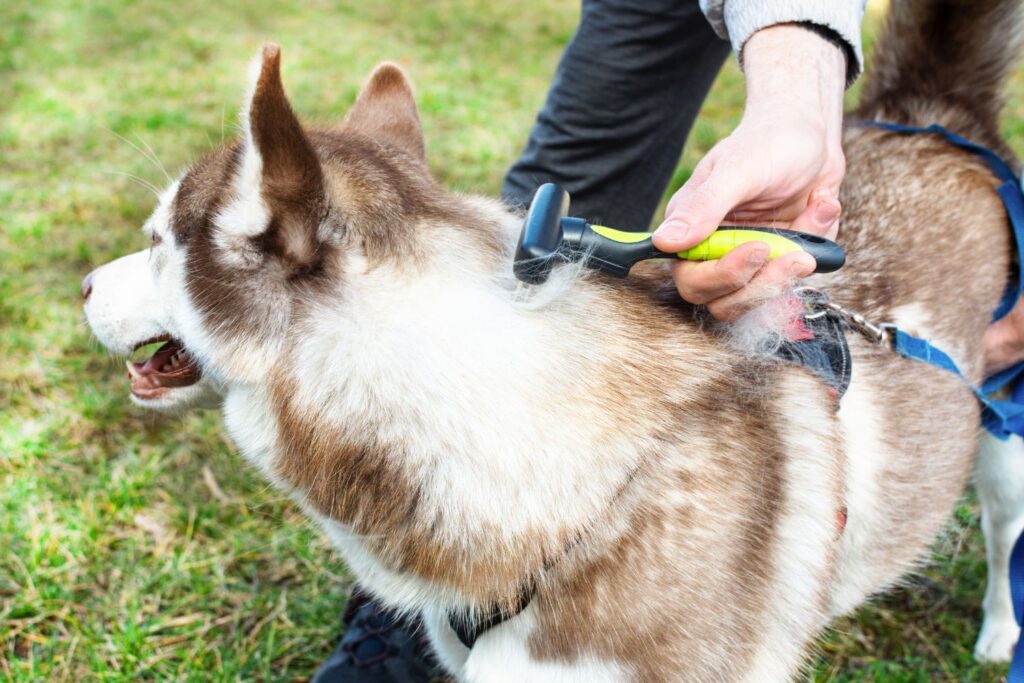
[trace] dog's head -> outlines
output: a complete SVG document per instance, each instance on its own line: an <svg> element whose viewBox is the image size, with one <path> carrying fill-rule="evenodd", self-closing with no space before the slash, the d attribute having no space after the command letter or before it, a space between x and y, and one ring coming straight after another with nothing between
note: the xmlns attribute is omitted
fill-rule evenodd
<svg viewBox="0 0 1024 683"><path fill-rule="evenodd" d="M86 316L97 337L112 353L127 354L155 341L165 342L149 360L129 364L132 398L142 406L176 410L207 399L226 384L259 382L271 374L290 338L310 321L309 300L344 299L346 280L387 260L417 261L417 226L456 210L430 176L411 86L398 66L379 65L341 126L308 130L300 124L287 99L280 77L280 49L270 44L254 64L249 95L243 111L242 138L209 154L167 188L143 229L152 239L152 247L97 268L83 283Z"/></svg>

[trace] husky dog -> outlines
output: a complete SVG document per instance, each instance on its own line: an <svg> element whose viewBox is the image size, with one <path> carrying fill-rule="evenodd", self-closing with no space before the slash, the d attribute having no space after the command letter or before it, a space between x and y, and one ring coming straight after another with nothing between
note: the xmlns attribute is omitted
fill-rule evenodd
<svg viewBox="0 0 1024 683"><path fill-rule="evenodd" d="M147 408L175 410L211 399L222 401L226 427L242 454L322 525L364 587L395 609L421 612L442 663L461 681L785 681L797 674L825 625L917 567L967 483L979 432L978 405L960 379L851 334L852 383L838 407L823 382L805 368L737 351L675 296L658 266L643 267L622 281L564 266L526 296L517 292L510 265L521 218L494 201L448 193L430 175L412 89L398 66L377 67L343 123L322 129L301 126L282 88L279 48L268 45L255 65L240 138L196 163L166 190L144 228L153 246L98 268L84 282L86 316L97 337L114 354L128 354L145 343L165 342L149 361L129 364L133 401ZM849 169L842 197L848 265L835 275L810 279L834 301L932 340L953 355L972 382L982 379L982 337L1011 273L1011 235L994 179L981 161L933 136L905 136L853 124L844 137ZM1001 85L1010 68L1021 25L1017 1L910 1L895 3L860 108L850 119L943 125L1011 156L997 132ZM993 569L978 657L1005 660L1018 636L1004 582L1009 546L1024 517L1020 442L984 449L979 480ZM485 615L497 607L509 616L467 648L455 635L450 615Z"/></svg>

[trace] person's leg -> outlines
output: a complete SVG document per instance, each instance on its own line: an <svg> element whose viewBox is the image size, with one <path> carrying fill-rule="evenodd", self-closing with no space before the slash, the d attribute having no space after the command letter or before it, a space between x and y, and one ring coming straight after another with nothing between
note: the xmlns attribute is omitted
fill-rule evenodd
<svg viewBox="0 0 1024 683"><path fill-rule="evenodd" d="M400 615L382 606L356 586L349 598L342 619L345 631L333 654L320 667L310 683L438 683L449 678L433 656L425 629L418 618Z"/></svg>
<svg viewBox="0 0 1024 683"><path fill-rule="evenodd" d="M572 200L571 214L622 229L646 230L678 162L685 140L702 103L730 49L729 44L716 36L694 0L584 0L580 25L559 64L545 104L539 114L525 149L504 180L503 199L512 206L526 207L540 183L556 182L569 192Z"/></svg>

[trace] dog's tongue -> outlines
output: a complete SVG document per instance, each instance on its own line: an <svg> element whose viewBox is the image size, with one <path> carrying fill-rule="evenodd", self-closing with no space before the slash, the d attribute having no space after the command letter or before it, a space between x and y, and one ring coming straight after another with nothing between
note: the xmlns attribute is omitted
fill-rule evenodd
<svg viewBox="0 0 1024 683"><path fill-rule="evenodd" d="M199 367L183 347L175 341L168 341L161 346L150 358L143 362L127 361L132 393L141 399L153 399L165 393L168 388L190 386L200 379Z"/></svg>

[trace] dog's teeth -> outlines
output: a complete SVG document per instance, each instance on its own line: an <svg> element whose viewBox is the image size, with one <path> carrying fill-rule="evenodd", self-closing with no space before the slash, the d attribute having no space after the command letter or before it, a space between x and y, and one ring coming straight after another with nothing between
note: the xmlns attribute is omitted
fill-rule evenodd
<svg viewBox="0 0 1024 683"><path fill-rule="evenodd" d="M141 379L142 376L138 370L135 366L131 360L127 360L126 365L128 372L132 379Z"/></svg>

